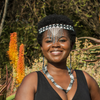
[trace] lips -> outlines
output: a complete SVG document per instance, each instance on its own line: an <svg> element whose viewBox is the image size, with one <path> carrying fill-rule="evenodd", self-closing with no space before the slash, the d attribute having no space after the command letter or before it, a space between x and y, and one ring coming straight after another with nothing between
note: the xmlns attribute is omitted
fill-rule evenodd
<svg viewBox="0 0 100 100"><path fill-rule="evenodd" d="M63 52L60 50L55 50L50 52L52 53L50 54L55 55L59 55Z"/></svg>

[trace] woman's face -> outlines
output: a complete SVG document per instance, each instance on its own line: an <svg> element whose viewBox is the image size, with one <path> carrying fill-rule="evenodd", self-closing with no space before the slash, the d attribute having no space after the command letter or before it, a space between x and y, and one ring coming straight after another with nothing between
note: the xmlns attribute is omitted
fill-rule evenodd
<svg viewBox="0 0 100 100"><path fill-rule="evenodd" d="M52 37L47 37L47 32L49 31L45 31L43 34L42 47L41 47L43 54L47 60L47 61L55 63L62 62L66 61L66 57L67 58L69 54L71 49L71 47L70 42L71 44L70 39L68 36L68 34L66 30L63 30L63 32L62 36L59 37L58 42L57 40L54 44L53 42L51 38Z"/></svg>

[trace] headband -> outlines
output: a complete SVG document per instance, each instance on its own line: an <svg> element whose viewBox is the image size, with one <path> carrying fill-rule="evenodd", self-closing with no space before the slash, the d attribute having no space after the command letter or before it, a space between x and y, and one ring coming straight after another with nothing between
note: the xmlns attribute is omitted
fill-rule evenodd
<svg viewBox="0 0 100 100"><path fill-rule="evenodd" d="M44 32L49 29L54 28L62 28L68 30L74 31L74 30L73 26L64 24L50 24L52 25L48 25L39 29L39 31L38 29L40 35L43 31Z"/></svg>

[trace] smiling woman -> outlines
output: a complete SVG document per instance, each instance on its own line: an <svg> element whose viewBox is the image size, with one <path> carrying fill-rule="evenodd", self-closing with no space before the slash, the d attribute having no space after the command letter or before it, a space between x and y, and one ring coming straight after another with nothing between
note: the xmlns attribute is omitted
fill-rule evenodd
<svg viewBox="0 0 100 100"><path fill-rule="evenodd" d="M76 36L74 28L73 23L68 17L63 15L58 15L55 14L47 16L41 20L38 24L38 35L37 39L39 44L40 44L42 52L44 56L47 60L47 65L42 67L44 68L43 69L39 71L35 72L33 72L28 75L23 79L22 83L18 89L15 98L15 100L100 100L100 91L98 86L95 80L89 75L85 72L80 70L76 70L70 69L66 66L66 60L75 42L75 38Z"/></svg>
<svg viewBox="0 0 100 100"><path fill-rule="evenodd" d="M43 54L48 61L49 62L58 62L58 63L62 61L63 63L63 61L66 62L66 58L67 58L69 54L71 49L70 44L70 40L67 33L69 33L65 30L63 30L63 33L61 37L58 32L56 36L55 37L52 33L52 35L48 37L48 31L45 31L43 37L41 49L43 53Z"/></svg>

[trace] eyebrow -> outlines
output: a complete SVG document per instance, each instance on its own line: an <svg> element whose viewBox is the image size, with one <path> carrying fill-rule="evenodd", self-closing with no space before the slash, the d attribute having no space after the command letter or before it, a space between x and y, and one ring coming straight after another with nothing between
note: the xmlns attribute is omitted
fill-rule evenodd
<svg viewBox="0 0 100 100"><path fill-rule="evenodd" d="M47 38L51 39L53 37L47 37L43 39L49 39ZM64 38L62 37L67 38L66 36L62 36L58 38Z"/></svg>
<svg viewBox="0 0 100 100"><path fill-rule="evenodd" d="M62 37L67 38L66 36L62 36L59 38L64 38Z"/></svg>
<svg viewBox="0 0 100 100"><path fill-rule="evenodd" d="M53 37L51 37L47 37L43 39L48 39L49 38L49 39Z"/></svg>

